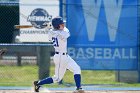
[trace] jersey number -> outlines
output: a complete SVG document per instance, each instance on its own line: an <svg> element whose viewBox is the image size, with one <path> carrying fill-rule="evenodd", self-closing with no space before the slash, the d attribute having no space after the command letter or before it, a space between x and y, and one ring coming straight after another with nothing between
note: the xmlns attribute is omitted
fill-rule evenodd
<svg viewBox="0 0 140 93"><path fill-rule="evenodd" d="M58 40L57 38L53 37L52 36L52 41L54 46L57 47L59 47Z"/></svg>

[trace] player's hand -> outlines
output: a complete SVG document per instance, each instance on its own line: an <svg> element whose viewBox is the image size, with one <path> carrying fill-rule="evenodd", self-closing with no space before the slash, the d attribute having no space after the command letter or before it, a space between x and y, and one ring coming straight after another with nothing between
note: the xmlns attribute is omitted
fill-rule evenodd
<svg viewBox="0 0 140 93"><path fill-rule="evenodd" d="M49 23L46 23L42 25L47 29L52 29L52 25L50 21Z"/></svg>
<svg viewBox="0 0 140 93"><path fill-rule="evenodd" d="M51 30L52 32L52 27L51 23L48 23L46 27L45 28L45 32L46 30L48 34Z"/></svg>

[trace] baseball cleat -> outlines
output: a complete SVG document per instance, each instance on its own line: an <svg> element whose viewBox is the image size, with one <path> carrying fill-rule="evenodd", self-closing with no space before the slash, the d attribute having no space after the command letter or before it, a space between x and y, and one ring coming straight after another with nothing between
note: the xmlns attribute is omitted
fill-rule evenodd
<svg viewBox="0 0 140 93"><path fill-rule="evenodd" d="M39 88L42 87L37 84L38 82L39 81L34 81L34 90L35 92L39 92Z"/></svg>
<svg viewBox="0 0 140 93"><path fill-rule="evenodd" d="M72 93L85 93L85 92L82 88L78 88Z"/></svg>

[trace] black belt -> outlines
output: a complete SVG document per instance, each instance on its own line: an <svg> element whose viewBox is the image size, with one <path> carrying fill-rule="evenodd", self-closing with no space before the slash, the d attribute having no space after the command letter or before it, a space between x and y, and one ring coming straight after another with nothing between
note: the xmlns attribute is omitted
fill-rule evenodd
<svg viewBox="0 0 140 93"><path fill-rule="evenodd" d="M62 53L62 55L67 55L67 53ZM55 52L55 54L59 54L59 52Z"/></svg>

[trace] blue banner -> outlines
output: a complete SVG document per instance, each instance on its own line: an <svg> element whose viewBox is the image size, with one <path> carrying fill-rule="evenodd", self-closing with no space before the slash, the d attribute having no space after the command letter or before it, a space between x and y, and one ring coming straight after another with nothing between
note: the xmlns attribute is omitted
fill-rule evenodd
<svg viewBox="0 0 140 93"><path fill-rule="evenodd" d="M137 70L138 68L138 15L138 10L137 5L138 7L138 1L136 0L67 0L66 4L67 6L67 14L66 12L67 18L67 26L70 31L71 35L71 36L68 41L68 51L69 53L73 58L81 67L83 69L114 70Z"/></svg>

